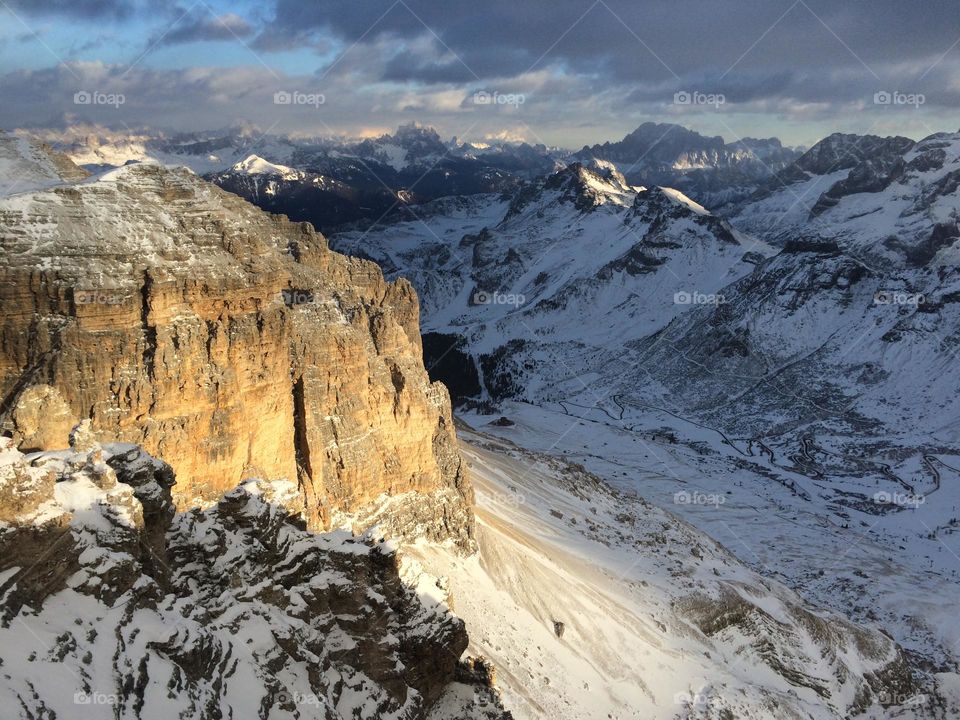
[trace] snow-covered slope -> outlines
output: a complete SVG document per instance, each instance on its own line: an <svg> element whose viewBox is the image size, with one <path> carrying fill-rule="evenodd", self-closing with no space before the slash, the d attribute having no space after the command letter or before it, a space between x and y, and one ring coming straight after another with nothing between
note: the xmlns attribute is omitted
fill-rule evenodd
<svg viewBox="0 0 960 720"><path fill-rule="evenodd" d="M385 542L376 530L358 538L345 529L319 534L306 533L295 513L297 486L287 481L244 481L211 508L175 514L169 497L174 473L133 445L98 446L83 425L71 434L72 450L24 455L0 440L0 634L4 660L0 689L19 717L128 718L132 719L248 717L311 720L459 720L754 717L829 720L851 716L931 718L957 711L950 689L916 680L907 657L886 635L806 605L793 592L746 569L719 545L662 509L614 489L582 468L524 451L500 439L462 429L479 493L479 555L465 556L449 544ZM461 660L464 651L487 658Z"/></svg>
<svg viewBox="0 0 960 720"><path fill-rule="evenodd" d="M931 687L914 687L902 660L889 663L891 643L882 633L853 625L831 613L806 606L793 592L744 568L728 551L674 516L632 495L617 491L582 468L525 451L508 442L460 428L476 484L479 556L459 559L423 542L405 554L405 576L415 580L421 568L446 578L457 611L471 633L471 650L493 661L505 703L519 720L562 717L566 720L655 718L922 718L959 712L955 699L944 699Z"/></svg>
<svg viewBox="0 0 960 720"><path fill-rule="evenodd" d="M428 362L445 354L453 344L466 347L479 364L477 396L502 396L525 384L528 397L556 395L570 376L589 371L617 356L624 343L652 334L697 301L717 301L717 290L750 272L766 246L744 237L677 190L633 187L607 164L590 168L576 164L523 187L508 201L494 196L468 214L428 213L423 220L335 235L332 242L340 251L374 259L389 273L404 274L418 289L423 310ZM443 346L433 345L433 333L452 339ZM457 378L440 375L458 390ZM499 364L505 352L509 366Z"/></svg>
<svg viewBox="0 0 960 720"><path fill-rule="evenodd" d="M960 184L960 133L937 133L917 142L901 137L880 138L875 136L833 135L823 140L754 195L731 210L733 224L779 246L796 239L826 239L839 243L847 254L855 255L870 265L921 267L960 236L957 228L960 206L956 191ZM957 264L957 256L947 253L937 261L941 264Z"/></svg>
<svg viewBox="0 0 960 720"><path fill-rule="evenodd" d="M244 173L250 175L255 175L278 176L287 180L299 178L300 173L293 169L285 166L272 163L254 154L253 154L232 166L231 170L240 173Z"/></svg>
<svg viewBox="0 0 960 720"><path fill-rule="evenodd" d="M0 687L4 718L82 718L86 720L189 720L223 718L415 720L433 709L434 720L505 719L495 692L460 669L459 659L468 642L463 623L436 601L425 605L399 578L395 545L341 531L311 534L292 510L298 492L295 482L247 480L209 509L175 514L170 499L171 469L134 446L85 444L62 452L22 455L3 437L0 444L0 640L3 660ZM467 690L474 701L454 708L436 702L446 693Z"/></svg>
<svg viewBox="0 0 960 720"><path fill-rule="evenodd" d="M0 190L0 197L49 187L81 179L87 175L85 171L73 164L69 158L52 150L49 146L31 142L25 138L0 131Z"/></svg>
<svg viewBox="0 0 960 720"><path fill-rule="evenodd" d="M690 410L707 423L743 437L785 438L829 437L828 445L861 445L857 454L891 453L889 468L874 470L890 479L901 477L901 491L920 492L937 474L926 467L925 454L952 453L960 440L960 404L953 389L960 383L956 354L960 349L960 195L960 135L938 134L918 143L896 162L873 156L855 165L846 181L838 182L813 203L810 222L795 229L779 255L760 264L754 273L724 289L727 301L721 308L700 307L677 319L657 337L650 337L632 346L658 382L644 393L647 402ZM813 441L797 464L813 472L818 466L860 468L853 461L813 455ZM748 207L733 222L746 215L756 218L771 208L769 196ZM896 169L878 173L881 165Z"/></svg>

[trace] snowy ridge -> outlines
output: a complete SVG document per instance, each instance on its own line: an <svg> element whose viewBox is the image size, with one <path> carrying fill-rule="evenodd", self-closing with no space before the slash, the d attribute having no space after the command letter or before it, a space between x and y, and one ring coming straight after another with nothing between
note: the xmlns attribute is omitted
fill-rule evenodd
<svg viewBox="0 0 960 720"><path fill-rule="evenodd" d="M960 236L957 224L960 217L960 202L956 193L960 176L960 133L937 133L915 143L907 138L833 135L825 139L751 198L733 209L732 222L741 228L779 246L798 237L836 241L847 252L863 259L870 265L884 267L918 267L942 253L936 264L956 264L958 253L950 248Z"/></svg>
<svg viewBox="0 0 960 720"><path fill-rule="evenodd" d="M672 199L688 208L699 215L709 215L710 213L703 207L679 191L672 188L661 187L660 189Z"/></svg>
<svg viewBox="0 0 960 720"><path fill-rule="evenodd" d="M171 470L133 446L107 446L27 456L9 448L6 440L0 447L0 513L8 513L11 484L42 472L50 481L24 498L40 501L54 493L63 519L48 511L44 520L15 510L0 529L0 641L4 650L0 690L22 718L71 717L142 720L208 717L251 717L309 720L364 717L373 720L414 720L432 709L434 720L505 720L495 692L458 671L458 660L468 641L462 625L442 603L423 604L399 579L394 546L342 532L309 534L282 504L298 491L294 482L248 480L207 510L174 515L169 494ZM470 696L455 710L436 703L448 691Z"/></svg>

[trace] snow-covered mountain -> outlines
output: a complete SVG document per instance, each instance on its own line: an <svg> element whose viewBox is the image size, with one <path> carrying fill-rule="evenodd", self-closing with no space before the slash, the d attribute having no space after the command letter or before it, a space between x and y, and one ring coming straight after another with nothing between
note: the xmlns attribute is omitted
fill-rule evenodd
<svg viewBox="0 0 960 720"><path fill-rule="evenodd" d="M415 123L399 126L396 132L359 140L343 139L339 140L323 139L314 143L302 141L293 161L301 165L321 168L325 165L335 166L339 159L356 158L374 166L386 166L399 173L417 171L424 172L439 164L455 167L458 160L466 167L473 163L522 177L538 175L553 169L557 158L566 155L565 151L540 144L532 145L525 142L464 142L455 137L445 141L435 128ZM446 190L455 190L457 185L451 185ZM457 183L455 176L447 181ZM447 194L467 194L462 191Z"/></svg>
<svg viewBox="0 0 960 720"><path fill-rule="evenodd" d="M292 219L309 222L320 231L370 217L377 218L401 207L414 198L403 190L395 191L381 185L366 184L367 189L360 189L359 183L353 184L310 170L300 170L270 162L254 154L237 163L226 171L207 174L205 178L222 188L239 196L269 212L286 215Z"/></svg>
<svg viewBox="0 0 960 720"><path fill-rule="evenodd" d="M438 361L437 374L459 395L487 399L521 394L530 398L560 398L566 391L564 377L612 359L619 345L653 333L702 298L710 299L728 283L751 272L768 248L741 235L676 189L632 187L609 163L599 162L592 169L578 163L524 186L511 198L492 196L474 198L461 210L443 214L452 201L441 201L426 213L427 228L419 221L392 225L367 232L340 233L333 241L340 251L374 259L389 273L406 275L420 290L427 362ZM455 347L468 347L477 370L450 361L458 356ZM542 373L544 366L558 368L558 373Z"/></svg>
<svg viewBox="0 0 960 720"><path fill-rule="evenodd" d="M523 179L539 175L555 168L554 152L543 146L533 146L523 143L500 143L484 147L452 140L445 142L434 128L412 124L399 127L396 133L362 140L336 143L325 142L317 144L302 143L289 160L293 166L334 178L353 188L363 199L356 207L356 216L376 221L393 210L402 217L407 208L441 197L513 191ZM368 202L366 198L382 196L386 192L396 197L385 209L377 202ZM299 215L291 215L295 219L310 219Z"/></svg>
<svg viewBox="0 0 960 720"><path fill-rule="evenodd" d="M278 164L288 160L296 147L296 143L288 137L263 133L253 127L241 126L211 131L169 134L147 131L116 131L96 125L72 125L63 130L49 130L37 132L18 132L24 137L41 139L57 150L68 156L78 165L92 172L99 172L134 162L154 161L169 166L185 166L200 174L228 169L252 154L258 154Z"/></svg>
<svg viewBox="0 0 960 720"><path fill-rule="evenodd" d="M645 123L621 140L585 147L576 153L538 144L499 141L473 142L442 138L433 127L412 123L377 137L358 139L339 137L292 137L264 134L248 127L176 135L116 133L95 126L45 134L48 142L94 173L130 162L152 160L168 165L184 165L264 208L325 227L355 220L374 220L395 211L402 217L405 208L440 197L516 191L519 183L555 171L573 160L588 164L598 160L613 163L633 184L673 186L711 208L741 200L798 156L798 151L783 147L778 139L744 139L728 143L719 137L707 137L678 125ZM266 196L251 186L247 174L262 174L265 168L247 167L253 157L306 174L305 178L289 176ZM317 192L318 176L340 186L331 192Z"/></svg>
<svg viewBox="0 0 960 720"><path fill-rule="evenodd" d="M901 137L883 137L834 134L819 143L743 202L729 209L736 225L778 246L800 238L838 242L847 254L854 254L870 265L920 268L959 238L958 219L960 208L956 192L960 182L960 133L937 133L917 142ZM937 264L955 263L955 258L942 254Z"/></svg>
<svg viewBox="0 0 960 720"><path fill-rule="evenodd" d="M954 545L960 523L960 409L955 390L960 384L960 275L958 270L960 134L939 133L917 143L900 138L828 137L737 207L729 221L711 214L676 190L634 188L608 165L578 166L526 186L511 198L446 199L420 223L401 223L335 236L336 247L378 260L389 274L408 276L421 294L427 363L437 375L463 379L454 394L477 398L463 409L489 411L491 401L509 421L494 431L535 449L575 459L656 503L685 487L731 498L722 509L680 501L677 512L727 543L742 559L778 576L808 597L867 622L880 622L948 685L956 682L960 637L941 598L956 596L960 580Z"/></svg>
<svg viewBox="0 0 960 720"><path fill-rule="evenodd" d="M597 159L612 162L632 183L664 185L678 188L712 209L747 196L763 181L795 160L799 154L797 150L785 147L777 138L758 139L746 138L727 143L721 136L708 137L679 125L647 122L618 141L583 147L574 157L582 161Z"/></svg>
<svg viewBox="0 0 960 720"><path fill-rule="evenodd" d="M270 163L318 175L340 183L361 200L344 206L344 194L318 196L298 178L290 178L264 208L279 211L276 195L295 195L279 205L288 206L294 219L313 221L321 218L326 222L359 219L377 220L383 213L384 193L403 196L398 208L440 197L515 190L519 183L555 171L572 160L588 163L599 159L611 162L634 184L675 186L710 208L739 200L754 191L760 183L795 159L799 153L783 146L777 138L759 139L748 138L728 143L719 137L707 137L678 125L645 123L621 140L587 147L576 153L540 144L501 141L475 142L442 138L433 127L412 123L377 137L358 139L342 137L290 137L260 133L255 128L243 127L168 136L154 133L117 133L96 126L44 134L52 146L68 154L79 164L94 172L136 161L154 160L167 165L185 165L259 205L261 194L246 191L242 166L253 155Z"/></svg>

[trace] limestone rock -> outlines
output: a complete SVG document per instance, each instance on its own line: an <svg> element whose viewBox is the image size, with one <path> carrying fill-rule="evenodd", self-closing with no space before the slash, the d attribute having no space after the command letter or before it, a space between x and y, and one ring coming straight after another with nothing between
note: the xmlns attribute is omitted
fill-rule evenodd
<svg viewBox="0 0 960 720"><path fill-rule="evenodd" d="M84 419L72 429L69 435L69 444L72 449L77 452L89 452L99 447L93 435L90 419Z"/></svg>
<svg viewBox="0 0 960 720"><path fill-rule="evenodd" d="M31 468L18 461L22 456L13 446L13 442L8 438L0 438L0 523L11 523L21 518L37 515L41 505L52 497L56 476L52 470Z"/></svg>
<svg viewBox="0 0 960 720"><path fill-rule="evenodd" d="M95 182L65 186L0 200L0 426L13 433L22 449L47 448L79 419L89 419L93 435L105 442L133 443L170 463L179 479L172 493L178 508L212 504L246 477L286 478L298 483L301 509L311 529L328 528L333 513L361 513L380 497L414 493L446 510L426 534L451 536L463 547L472 546L472 489L458 452L447 388L430 381L423 366L416 293L404 279L388 284L375 264L333 253L311 226L268 214L182 170L135 164L109 173ZM393 518L399 526L421 526L426 518Z"/></svg>
<svg viewBox="0 0 960 720"><path fill-rule="evenodd" d="M40 384L27 387L20 395L11 415L11 430L20 447L26 450L48 450L64 447L67 443L67 438L76 421L71 410L57 389L48 385Z"/></svg>

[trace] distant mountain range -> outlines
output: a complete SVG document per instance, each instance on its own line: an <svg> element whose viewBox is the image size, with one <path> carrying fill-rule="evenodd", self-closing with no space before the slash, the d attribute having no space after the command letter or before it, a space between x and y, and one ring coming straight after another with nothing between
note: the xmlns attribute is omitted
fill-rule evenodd
<svg viewBox="0 0 960 720"><path fill-rule="evenodd" d="M578 151L521 142L475 143L443 139L434 128L411 124L375 138L295 138L261 134L247 127L168 136L112 133L96 128L46 136L47 141L93 173L128 163L152 160L168 165L183 165L265 209L308 222L327 232L346 223L375 221L386 215L414 217L418 205L440 197L512 192L523 182L554 171L572 162L608 161L633 184L674 186L710 208L742 200L798 156L799 151L784 147L776 138L725 143L721 137L707 137L678 125L645 123L619 141L586 147ZM287 167L291 172L275 171L276 167Z"/></svg>
<svg viewBox="0 0 960 720"><path fill-rule="evenodd" d="M758 183L785 168L801 154L799 150L786 147L776 138L759 139L747 138L728 143L720 136L708 137L675 124L662 124L647 122L617 142L608 142L583 148L573 157L585 161L595 158L613 162L631 183L675 186L708 207L715 208L750 194Z"/></svg>

